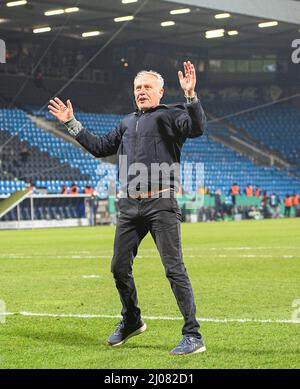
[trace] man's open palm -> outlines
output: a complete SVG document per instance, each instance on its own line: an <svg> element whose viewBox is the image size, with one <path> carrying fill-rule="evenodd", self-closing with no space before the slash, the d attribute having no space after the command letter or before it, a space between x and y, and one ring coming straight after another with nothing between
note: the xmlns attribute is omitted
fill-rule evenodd
<svg viewBox="0 0 300 389"><path fill-rule="evenodd" d="M188 62L184 62L184 76L182 71L178 71L178 76L181 87L183 90L186 96L189 96L193 97L195 93L196 79L196 72L193 64L189 61Z"/></svg>
<svg viewBox="0 0 300 389"><path fill-rule="evenodd" d="M48 106L49 112L55 117L62 122L66 122L72 119L73 115L73 109L72 104L70 100L67 100L67 106L58 98L56 97L52 100L50 100L50 104Z"/></svg>

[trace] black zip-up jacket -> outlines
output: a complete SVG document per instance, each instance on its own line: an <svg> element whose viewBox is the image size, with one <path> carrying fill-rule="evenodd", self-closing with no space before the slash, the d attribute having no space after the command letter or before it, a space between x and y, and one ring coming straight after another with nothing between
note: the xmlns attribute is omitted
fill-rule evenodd
<svg viewBox="0 0 300 389"><path fill-rule="evenodd" d="M132 185L140 191L154 190L171 187L177 190L180 182L180 171L179 166L182 146L187 138L194 138L202 135L206 128L206 117L200 101L194 103L181 105L160 105L144 112L138 111L125 116L116 128L106 135L99 137L92 134L83 128L75 138L87 150L96 157L104 157L117 154L119 158L119 175L121 179L121 186L124 191L129 183L132 191ZM176 167L171 175L169 168L173 163Z"/></svg>

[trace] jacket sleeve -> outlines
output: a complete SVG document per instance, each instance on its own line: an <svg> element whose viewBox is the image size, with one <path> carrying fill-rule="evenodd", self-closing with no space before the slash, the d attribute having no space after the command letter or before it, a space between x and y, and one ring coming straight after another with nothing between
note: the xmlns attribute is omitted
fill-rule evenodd
<svg viewBox="0 0 300 389"><path fill-rule="evenodd" d="M101 157L105 157L116 154L120 145L123 133L120 123L116 128L107 134L100 136L96 136L85 129L82 129L75 139L89 152L97 158Z"/></svg>
<svg viewBox="0 0 300 389"><path fill-rule="evenodd" d="M200 136L206 131L207 127L207 122L205 113L199 100L197 102L189 104L185 104L185 109L176 117L175 122L176 130L182 137L187 138L192 138Z"/></svg>

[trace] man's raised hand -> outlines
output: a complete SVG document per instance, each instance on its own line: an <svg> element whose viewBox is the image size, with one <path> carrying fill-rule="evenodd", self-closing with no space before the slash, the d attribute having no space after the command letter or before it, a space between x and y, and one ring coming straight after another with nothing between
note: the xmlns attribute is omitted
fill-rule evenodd
<svg viewBox="0 0 300 389"><path fill-rule="evenodd" d="M72 119L73 117L73 109L72 104L70 100L67 100L67 105L66 105L57 97L56 97L52 100L50 100L48 107L50 113L59 120L64 123Z"/></svg>
<svg viewBox="0 0 300 389"><path fill-rule="evenodd" d="M183 75L182 71L178 71L178 76L181 87L183 90L186 96L190 97L194 97L195 96L196 76L196 72L193 64L189 61L188 62L184 62L184 72L185 74Z"/></svg>

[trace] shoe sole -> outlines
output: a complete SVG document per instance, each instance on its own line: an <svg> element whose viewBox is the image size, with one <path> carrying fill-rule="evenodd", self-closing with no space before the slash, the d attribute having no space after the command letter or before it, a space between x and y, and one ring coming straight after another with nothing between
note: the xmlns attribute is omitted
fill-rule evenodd
<svg viewBox="0 0 300 389"><path fill-rule="evenodd" d="M108 343L110 346L115 347L119 346L123 344L129 339L134 336L138 335L146 331L147 327L147 326L145 323L144 325L132 333L128 335L125 339L118 343L114 344Z"/></svg>
<svg viewBox="0 0 300 389"><path fill-rule="evenodd" d="M183 353L179 354L178 352L178 354L170 352L170 355L175 356L188 356L193 354L205 352L206 351L206 347L204 346L203 346L198 349L190 353Z"/></svg>

